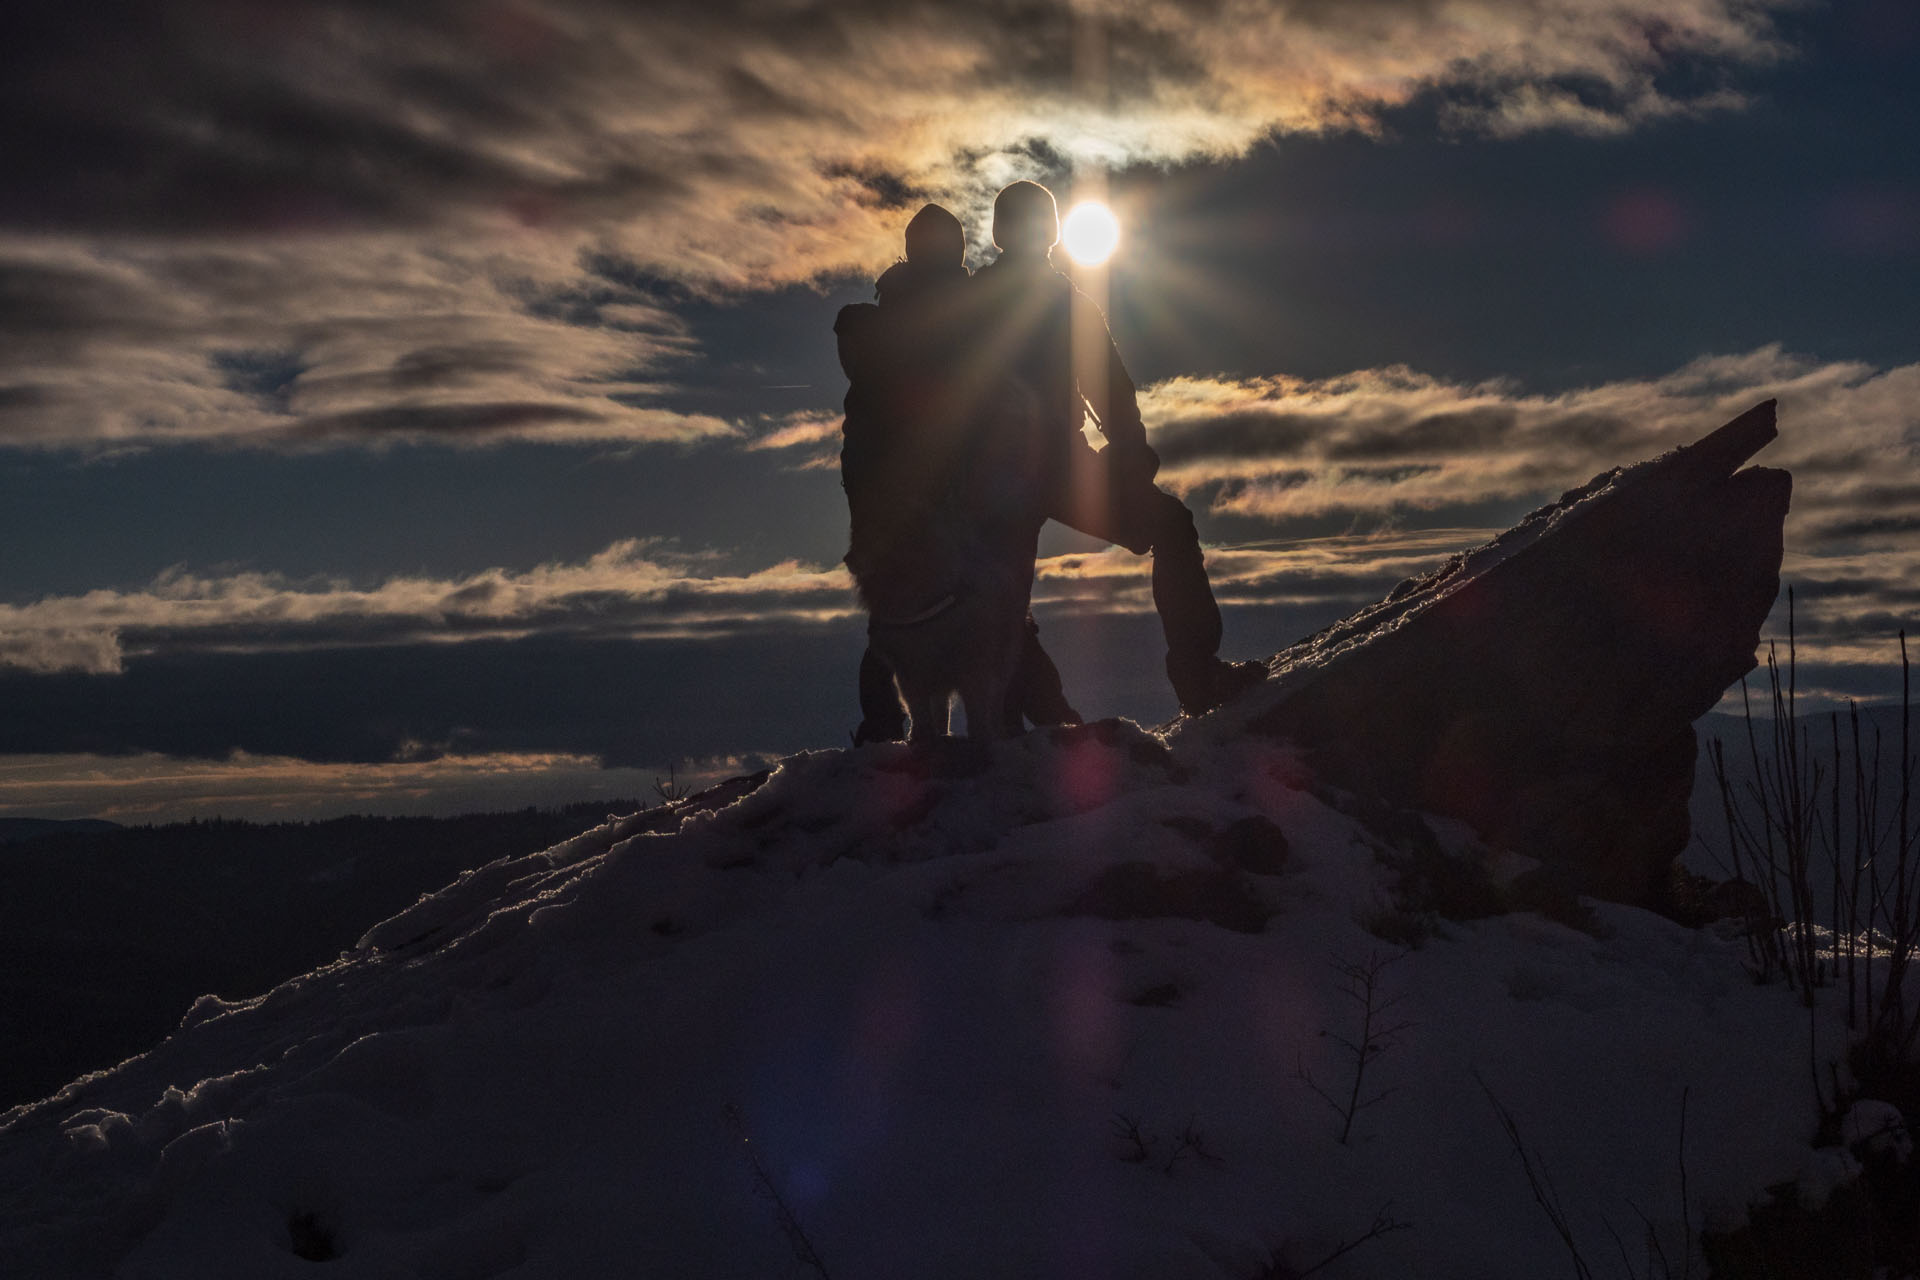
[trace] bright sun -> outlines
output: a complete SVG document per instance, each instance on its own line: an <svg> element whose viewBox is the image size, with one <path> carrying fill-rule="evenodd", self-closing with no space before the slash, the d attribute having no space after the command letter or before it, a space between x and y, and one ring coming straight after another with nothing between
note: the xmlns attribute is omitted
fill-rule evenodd
<svg viewBox="0 0 1920 1280"><path fill-rule="evenodd" d="M1068 254L1077 263L1088 266L1098 265L1108 260L1117 247L1119 239L1119 223L1111 209L1100 201L1084 201L1075 205L1066 216L1062 226L1062 243Z"/></svg>

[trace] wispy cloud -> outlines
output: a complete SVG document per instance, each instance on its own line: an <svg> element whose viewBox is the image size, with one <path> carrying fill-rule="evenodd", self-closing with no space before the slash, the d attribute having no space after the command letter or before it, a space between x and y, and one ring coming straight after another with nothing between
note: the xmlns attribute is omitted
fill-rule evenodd
<svg viewBox="0 0 1920 1280"><path fill-rule="evenodd" d="M1380 529L1446 525L1496 504L1537 505L1605 470L1690 442L1765 397L1778 397L1782 435L1757 461L1793 472L1796 488L1788 521L1786 577L1800 588L1799 629L1832 660L1886 662L1885 638L1920 615L1920 484L1909 479L1920 462L1920 363L1882 370L1856 363L1822 363L1768 347L1743 354L1702 358L1660 379L1619 381L1543 397L1506 383L1459 385L1403 368L1362 371L1326 381L1177 379L1146 389L1142 405L1165 464L1160 480L1209 510L1292 531L1337 518Z"/></svg>
<svg viewBox="0 0 1920 1280"><path fill-rule="evenodd" d="M269 571L205 575L174 568L138 591L101 590L0 607L0 666L32 673L117 674L139 657L214 652L269 652L343 647L514 639L537 635L555 638L698 639L855 619L861 611L844 568L785 562L742 572L725 571L717 554L684 554L658 543L622 540L580 563L543 565L520 573L498 568L460 578L397 577L365 588L344 582L295 581ZM1214 549L1209 558L1217 592L1226 604L1364 604L1403 578L1488 535L1492 530L1437 529ZM1117 548L1090 554L1064 554L1041 559L1034 599L1040 609L1140 612L1152 609L1146 561Z"/></svg>
<svg viewBox="0 0 1920 1280"><path fill-rule="evenodd" d="M838 469L842 419L840 414L802 411L785 417L745 442L745 447L754 451L781 451L793 460L790 465L795 470Z"/></svg>
<svg viewBox="0 0 1920 1280"><path fill-rule="evenodd" d="M1162 483L1203 497L1212 509L1277 521L1337 514L1376 517L1551 495L1605 469L1687 443L1766 397L1778 397L1783 433L1765 459L1798 475L1795 510L1803 537L1831 540L1844 529L1829 522L1835 511L1854 512L1869 493L1879 513L1920 507L1920 488L1889 479L1889 465L1910 466L1920 450L1920 364L1880 371L1858 363L1820 363L1786 353L1776 346L1734 356L1701 358L1662 378L1613 382L1552 395L1533 395L1508 382L1458 385L1404 368L1367 370L1323 381L1176 379L1146 389L1141 403L1163 461Z"/></svg>
<svg viewBox="0 0 1920 1280"><path fill-rule="evenodd" d="M497 568L454 580L398 576L365 589L341 582L297 582L267 571L208 576L172 569L140 591L101 590L0 607L0 664L35 672L117 673L129 656L167 651L220 649L239 652L372 644L519 638L527 635L649 637L693 636L827 621L848 616L857 608L844 569L824 570L787 562L733 575L717 571L704 557L678 555L653 543L623 539L581 563L543 565L520 573Z"/></svg>
<svg viewBox="0 0 1920 1280"><path fill-rule="evenodd" d="M1344 613L1381 598L1403 579L1427 571L1448 556L1493 537L1498 529L1438 527L1379 531L1373 534L1324 536L1215 547L1207 552L1208 573L1217 599L1225 606L1305 606L1323 614L1329 605ZM1114 547L1091 553L1068 553L1041 559L1038 564L1034 600L1041 608L1152 611L1149 563L1122 548Z"/></svg>
<svg viewBox="0 0 1920 1280"><path fill-rule="evenodd" d="M1200 509L1272 535L1209 553L1217 594L1229 606L1357 606L1496 531L1484 525L1491 505L1524 510L1606 470L1693 440L1767 395L1780 398L1781 438L1758 460L1795 473L1786 576L1800 588L1799 632L1831 660L1885 662L1884 637L1920 613L1920 485L1907 480L1920 456L1920 368L1821 363L1767 349L1696 361L1661 379L1616 382L1545 397L1505 384L1458 385L1403 369L1364 371L1328 381L1178 379L1145 389L1142 404L1165 463L1161 479ZM662 543L624 540L583 561L446 578L397 577L373 585L293 580L266 571L211 575L173 570L137 591L95 591L0 607L0 665L31 672L117 672L133 656L191 650L252 651L536 636L699 637L848 620L859 611L843 568L790 562L739 569L717 553L689 554ZM1119 549L1042 560L1034 599L1041 610L1143 612L1152 608L1145 562ZM742 446L825 456L838 424L824 415L800 415L742 437ZM1372 532L1323 536L1329 515Z"/></svg>
<svg viewBox="0 0 1920 1280"><path fill-rule="evenodd" d="M1813 642L1886 660L1881 640L1920 612L1920 482L1907 479L1920 465L1920 364L1881 369L1855 362L1821 362L1772 347L1698 359L1663 377L1615 381L1544 396L1508 380L1464 385L1403 367L1363 370L1325 380L1174 378L1142 389L1141 407L1164 465L1158 480L1210 515L1235 518L1235 530L1268 529L1283 539L1211 552L1216 591L1229 603L1367 602L1443 557L1496 533L1484 523L1496 509L1518 514L1602 473L1692 441L1766 397L1780 400L1781 436L1757 461L1792 471L1796 490L1788 525L1787 577L1801 587L1800 629ZM1035 598L1044 604L1134 610L1152 607L1138 559L1118 549L1042 562ZM795 419L757 437L752 447L825 452L833 423L817 415ZM1328 524L1370 532L1324 537Z"/></svg>

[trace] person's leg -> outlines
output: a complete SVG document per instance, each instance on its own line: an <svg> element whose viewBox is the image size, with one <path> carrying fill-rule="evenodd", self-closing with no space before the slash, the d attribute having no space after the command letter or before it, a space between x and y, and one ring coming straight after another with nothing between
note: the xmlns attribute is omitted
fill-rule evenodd
<svg viewBox="0 0 1920 1280"><path fill-rule="evenodd" d="M859 669L859 696L863 720L853 734L855 746L870 742L903 740L907 733L907 714L895 685L891 669L869 647L863 654Z"/></svg>
<svg viewBox="0 0 1920 1280"><path fill-rule="evenodd" d="M1052 514L1070 527L1139 552L1152 551L1152 594L1167 646L1166 669L1183 711L1198 715L1267 676L1261 663L1227 663L1216 657L1223 637L1222 618L1205 569L1204 556L1191 513L1180 499L1142 479L1127 481L1106 464L1104 456L1089 450L1077 451L1063 501Z"/></svg>
<svg viewBox="0 0 1920 1280"><path fill-rule="evenodd" d="M1192 516L1180 499L1142 479L1126 480L1113 473L1104 453L1075 449L1065 499L1051 514L1058 520L1079 531L1140 553L1152 552L1152 593L1170 655L1179 655L1183 661L1198 661L1216 654L1222 638L1222 621L1205 569L1204 558Z"/></svg>
<svg viewBox="0 0 1920 1280"><path fill-rule="evenodd" d="M1019 733L1027 720L1038 726L1081 724L1083 719L1066 698L1058 669L1040 643L1037 625L1029 616L1020 658L1006 701L1006 721L1010 733Z"/></svg>
<svg viewBox="0 0 1920 1280"><path fill-rule="evenodd" d="M1204 557L1192 515L1177 496L1144 484L1138 492L1116 496L1116 506L1125 525L1141 527L1152 547L1152 594L1166 641L1169 658L1196 663L1215 656L1223 638L1222 618L1205 568Z"/></svg>

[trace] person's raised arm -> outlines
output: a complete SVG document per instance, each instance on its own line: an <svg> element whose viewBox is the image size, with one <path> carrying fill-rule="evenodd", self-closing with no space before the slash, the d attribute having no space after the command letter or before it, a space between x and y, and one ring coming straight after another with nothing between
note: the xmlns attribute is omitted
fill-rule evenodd
<svg viewBox="0 0 1920 1280"><path fill-rule="evenodd" d="M1148 445L1133 383L1124 366L1100 308L1091 298L1075 289L1072 296L1072 341L1076 386L1093 413L1111 449L1115 450L1114 465L1139 471L1150 481L1159 466L1158 454Z"/></svg>

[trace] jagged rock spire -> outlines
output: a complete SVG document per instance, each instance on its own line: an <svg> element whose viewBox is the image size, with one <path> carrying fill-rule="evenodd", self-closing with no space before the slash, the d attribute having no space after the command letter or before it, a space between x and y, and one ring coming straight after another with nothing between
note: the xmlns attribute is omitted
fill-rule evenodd
<svg viewBox="0 0 1920 1280"><path fill-rule="evenodd" d="M1741 466L1775 437L1775 402L1769 399L1700 440L1647 462L1600 475L1491 541L1394 590L1388 598L1274 656L1277 677L1247 729L1308 746L1325 777L1405 806L1464 819L1491 841L1540 858L1571 889L1617 900L1659 905L1686 841L1696 746L1692 723L1754 665L1760 629L1777 595L1792 477L1782 470Z"/></svg>

